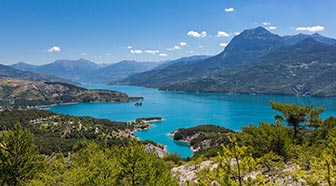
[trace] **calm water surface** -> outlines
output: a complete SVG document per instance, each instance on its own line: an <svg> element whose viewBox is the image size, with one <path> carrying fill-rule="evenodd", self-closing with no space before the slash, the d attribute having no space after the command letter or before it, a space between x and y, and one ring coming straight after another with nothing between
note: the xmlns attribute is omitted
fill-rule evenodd
<svg viewBox="0 0 336 186"><path fill-rule="evenodd" d="M277 113L271 109L270 102L271 100L284 103L311 104L315 106L325 106L325 111L322 115L323 118L333 115L336 116L336 98L330 98L303 97L293 96L255 95L238 95L216 94L197 93L175 92L161 91L154 89L140 87L128 86L87 85L82 86L90 89L99 89L116 90L126 93L130 96L141 96L145 98L142 107L137 107L132 103L84 103L69 105L61 105L50 107L50 110L58 113L69 114L79 116L91 116L97 118L105 118L117 121L131 121L141 117L161 117L165 120L155 123L154 127L146 131L140 131L135 134L142 140L151 140L166 145L169 152L177 153L184 157L192 156L192 152L186 144L173 141L171 136L167 135L170 132L180 128L185 128L195 126L201 124L215 124L235 130L239 130L250 123L256 125L260 122L274 122L273 116Z"/></svg>

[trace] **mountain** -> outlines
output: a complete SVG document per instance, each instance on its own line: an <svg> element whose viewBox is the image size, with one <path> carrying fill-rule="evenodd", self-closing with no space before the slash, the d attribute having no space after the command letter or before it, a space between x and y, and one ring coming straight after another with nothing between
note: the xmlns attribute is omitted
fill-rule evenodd
<svg viewBox="0 0 336 186"><path fill-rule="evenodd" d="M65 79L50 75L34 73L32 72L18 70L13 68L9 66L1 65L0 63L0 75L5 76L10 78L26 80L32 81L36 81L55 82L66 82L71 83L71 81Z"/></svg>
<svg viewBox="0 0 336 186"><path fill-rule="evenodd" d="M8 105L12 107L20 107L37 106L57 104L67 103L82 102L120 102L135 101L143 98L129 97L125 94L120 92L115 91L101 90L90 90L65 83L55 82L37 82L1 77L0 80L0 106L4 106Z"/></svg>
<svg viewBox="0 0 336 186"><path fill-rule="evenodd" d="M176 83L182 81L209 75L241 65L245 64L280 48L286 46L285 41L282 37L272 33L262 27L257 27L257 28L246 30L237 36L235 36L223 52L215 56L200 60L196 60L192 63L184 63L178 62L172 65L168 65L166 68L160 69L155 69L152 71L134 75L123 80L119 83L153 87L159 87L164 84Z"/></svg>
<svg viewBox="0 0 336 186"><path fill-rule="evenodd" d="M130 76L118 82L120 84L128 84L144 86L158 86L166 83L169 82L182 80L191 76L187 73L181 73L189 66L204 60L210 57L206 56L192 56L190 57L186 57L165 63L149 71L145 71L145 72L133 75Z"/></svg>
<svg viewBox="0 0 336 186"><path fill-rule="evenodd" d="M129 61L125 60L114 64L109 65L95 71L93 76L86 80L86 81L95 82L110 82L118 80L125 78L130 75L139 73L150 70L158 66L159 64L160 63L152 62L143 62Z"/></svg>
<svg viewBox="0 0 336 186"><path fill-rule="evenodd" d="M299 95L322 96L336 96L336 47L321 43L311 38L308 38L294 45L282 48L260 58L256 62L249 65L241 66L234 69L221 72L215 75L168 85L164 85L160 87L161 89L205 92L243 93L252 94L276 94Z"/></svg>
<svg viewBox="0 0 336 186"><path fill-rule="evenodd" d="M152 70L156 70L163 69L171 65L179 63L180 64L185 64L183 65L192 64L194 63L208 58L212 56L200 55L194 55L196 56L183 57L176 60L175 60L164 62Z"/></svg>
<svg viewBox="0 0 336 186"><path fill-rule="evenodd" d="M308 38L310 38L322 43L329 45L335 45L336 43L336 39L326 37L321 35L317 33L310 35L300 33L300 34L295 35L291 36L283 36L284 39L287 45L293 45L302 41Z"/></svg>
<svg viewBox="0 0 336 186"><path fill-rule="evenodd" d="M19 70L26 71L35 71L33 70L39 67L36 65L32 65L24 62L20 62L12 65L9 66L11 67Z"/></svg>
<svg viewBox="0 0 336 186"><path fill-rule="evenodd" d="M83 59L80 59L76 60L58 60L52 63L40 66L35 70L34 71L48 74L57 76L77 82L80 82L83 77L87 77L87 76L100 68L99 65L96 64L90 61Z"/></svg>
<svg viewBox="0 0 336 186"><path fill-rule="evenodd" d="M52 63L39 66L31 65L22 62L12 65L13 68L25 71L29 71L38 73L42 73L56 76L71 80L75 82L98 83L106 83L118 80L126 77L133 74L143 72L151 69L159 65L161 63L151 62L122 61L117 63L111 64L102 64L102 65L83 59L79 59L77 60L58 60Z"/></svg>

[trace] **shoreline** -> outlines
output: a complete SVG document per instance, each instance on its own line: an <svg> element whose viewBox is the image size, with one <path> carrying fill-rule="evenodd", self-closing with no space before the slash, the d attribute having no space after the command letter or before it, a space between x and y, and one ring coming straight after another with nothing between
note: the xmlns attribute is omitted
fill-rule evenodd
<svg viewBox="0 0 336 186"><path fill-rule="evenodd" d="M167 133L168 136L171 136L173 141L175 142L179 142L184 143L188 145L190 150L194 153L195 153L200 150L198 149L200 148L196 148L196 149L192 146L190 145L190 141L186 140L174 140L174 135L179 131L177 130Z"/></svg>
<svg viewBox="0 0 336 186"><path fill-rule="evenodd" d="M51 107L55 106L70 105L78 104L83 103L127 103L134 102L140 100L144 100L144 98L140 98L136 100L122 101L112 101L108 102L104 101L99 101L83 102L76 102L60 103L56 103L48 105L32 106L27 106L30 108L38 108ZM137 98L139 97L135 97L133 98Z"/></svg>

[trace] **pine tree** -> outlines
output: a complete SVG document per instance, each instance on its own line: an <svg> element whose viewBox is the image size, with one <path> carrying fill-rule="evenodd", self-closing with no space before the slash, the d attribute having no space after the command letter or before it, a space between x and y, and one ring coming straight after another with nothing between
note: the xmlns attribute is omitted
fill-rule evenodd
<svg viewBox="0 0 336 186"><path fill-rule="evenodd" d="M285 120L288 124L288 125L293 127L294 135L294 140L296 140L301 124L304 124L305 126L318 128L322 122L322 119L318 116L323 112L324 108L320 107L315 109L314 110L312 105L304 105L298 106L294 104L283 104L275 102L271 102L271 105L273 109L278 111L281 112L281 115L277 115L274 117L278 120Z"/></svg>
<svg viewBox="0 0 336 186"><path fill-rule="evenodd" d="M15 124L12 130L2 132L0 135L0 185L9 185L11 186L22 185L24 182L32 177L35 170L37 164L36 160L37 156L35 155L33 141L33 135L27 130L23 130L20 124Z"/></svg>

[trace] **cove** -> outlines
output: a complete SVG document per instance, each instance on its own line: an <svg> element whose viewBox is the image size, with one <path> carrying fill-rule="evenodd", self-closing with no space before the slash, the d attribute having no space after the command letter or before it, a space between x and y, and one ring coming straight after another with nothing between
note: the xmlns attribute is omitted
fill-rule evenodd
<svg viewBox="0 0 336 186"><path fill-rule="evenodd" d="M145 98L143 102L142 106L135 106L134 103L83 103L68 105L60 105L49 107L51 111L64 114L68 114L78 116L91 116L97 118L105 118L116 121L131 121L137 118L148 117L162 117L164 121L153 123L154 127L148 130L136 132L136 136L142 140L151 140L166 146L169 152L178 154L182 157L188 157L193 154L188 145L179 142L175 142L168 133L181 128L186 128L202 124L213 124L218 125L235 130L240 130L242 126L246 126L250 123L256 125L260 122L265 122L274 123L273 115L278 114L270 107L270 100L283 103L312 104L317 107L324 106L325 110L321 117L324 118L331 116L336 116L336 98L331 98L309 97L270 95L234 95L224 94L202 93L178 92L162 91L148 88L131 86L109 86L107 85L89 84L82 87L93 89L101 89L121 91L131 96L141 96Z"/></svg>

